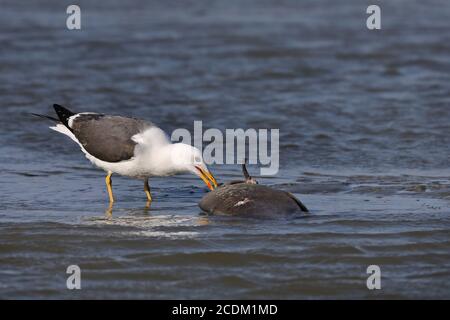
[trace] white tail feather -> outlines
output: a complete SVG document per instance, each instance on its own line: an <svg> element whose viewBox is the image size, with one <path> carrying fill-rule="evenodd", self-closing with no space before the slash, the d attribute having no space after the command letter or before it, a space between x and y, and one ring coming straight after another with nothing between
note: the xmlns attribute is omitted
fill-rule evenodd
<svg viewBox="0 0 450 320"><path fill-rule="evenodd" d="M78 144L80 144L76 137L74 135L67 127L62 124L56 124L56 126L50 127L49 128L53 130L61 133L69 137Z"/></svg>

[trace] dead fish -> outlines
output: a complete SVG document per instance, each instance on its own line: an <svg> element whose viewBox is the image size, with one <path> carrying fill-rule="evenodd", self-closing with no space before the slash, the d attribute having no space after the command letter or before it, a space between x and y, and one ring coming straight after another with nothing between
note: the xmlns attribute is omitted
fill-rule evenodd
<svg viewBox="0 0 450 320"><path fill-rule="evenodd" d="M307 207L291 193L266 186L258 184L256 180L249 175L245 164L243 164L243 172L245 177L245 181L234 181L221 185L212 191L206 194L200 201L199 206L203 211L209 214L220 215L236 215L259 216L270 216L291 214L308 212Z"/></svg>

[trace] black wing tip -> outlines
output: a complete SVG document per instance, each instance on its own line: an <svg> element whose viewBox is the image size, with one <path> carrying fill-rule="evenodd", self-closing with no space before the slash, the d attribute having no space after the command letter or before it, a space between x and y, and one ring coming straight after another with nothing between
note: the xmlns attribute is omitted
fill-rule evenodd
<svg viewBox="0 0 450 320"><path fill-rule="evenodd" d="M66 127L70 129L69 125L68 124L68 119L72 116L76 114L72 112L68 109L58 104L53 104L53 108L54 108L57 115L60 120Z"/></svg>
<svg viewBox="0 0 450 320"><path fill-rule="evenodd" d="M53 108L58 112L59 111L61 111L66 113L75 114L72 112L67 108L61 105L57 104L53 104Z"/></svg>
<svg viewBox="0 0 450 320"><path fill-rule="evenodd" d="M34 113L30 113L30 115L42 118L53 121L57 122L61 121L53 117L46 115L38 114Z"/></svg>

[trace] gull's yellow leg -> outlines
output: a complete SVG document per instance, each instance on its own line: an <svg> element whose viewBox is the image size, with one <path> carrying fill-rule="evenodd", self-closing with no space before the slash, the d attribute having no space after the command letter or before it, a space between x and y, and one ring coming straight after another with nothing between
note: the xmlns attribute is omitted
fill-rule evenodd
<svg viewBox="0 0 450 320"><path fill-rule="evenodd" d="M110 203L107 210L105 211L105 215L107 219L112 219L112 214L113 204L111 201Z"/></svg>
<svg viewBox="0 0 450 320"><path fill-rule="evenodd" d="M111 205L114 201L114 199L112 189L112 179L111 181L112 172L108 172L108 174L105 179L106 184L109 197L110 203Z"/></svg>
<svg viewBox="0 0 450 320"><path fill-rule="evenodd" d="M146 194L147 198L147 207L149 207L152 201L151 193L150 192L150 188L148 183L148 179L147 177L144 181L144 190Z"/></svg>

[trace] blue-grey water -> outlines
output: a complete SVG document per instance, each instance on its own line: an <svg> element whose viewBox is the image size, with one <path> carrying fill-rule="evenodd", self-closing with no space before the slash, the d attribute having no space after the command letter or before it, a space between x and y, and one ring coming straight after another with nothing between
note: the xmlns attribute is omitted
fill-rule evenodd
<svg viewBox="0 0 450 320"><path fill-rule="evenodd" d="M450 2L446 0L349 1L316 0L302 1L77 1L82 10L82 30L66 30L66 1L0 1L0 298L21 299L136 298L140 299L257 298L294 299L341 298L450 298ZM206 191L200 179L189 175L151 179L154 202L147 211L141 182L115 176L113 182L117 200L111 216L106 215L107 199L103 171L93 168L71 140L48 129L49 122L28 115L32 112L52 114L51 104L60 103L76 110L135 116L151 120L169 133L176 128L193 129L193 120L202 120L205 128L280 128L280 171L276 176L258 178L260 182L294 193L312 210L308 218L263 220L202 216L197 204ZM382 30L370 31L366 28L366 7L374 2L382 8ZM239 165L214 165L209 167L221 182L241 178ZM66 267L73 264L80 265L82 290L66 289ZM367 290L367 266L378 265L381 269L381 290ZM250 171L257 176L258 168L251 165Z"/></svg>

